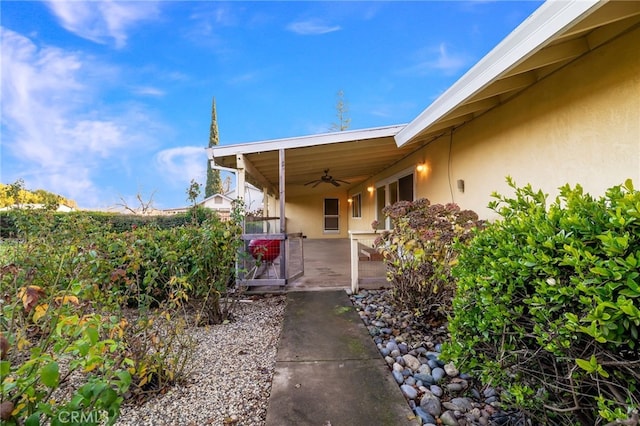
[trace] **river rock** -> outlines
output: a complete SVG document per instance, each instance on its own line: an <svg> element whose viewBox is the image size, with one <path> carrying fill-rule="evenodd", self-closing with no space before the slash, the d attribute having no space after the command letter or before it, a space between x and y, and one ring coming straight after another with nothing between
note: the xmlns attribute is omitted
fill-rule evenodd
<svg viewBox="0 0 640 426"><path fill-rule="evenodd" d="M415 356L408 354L407 354L403 356L404 361L405 359L405 365L410 368L411 368L412 371L417 371L420 367L420 362Z"/></svg>
<svg viewBox="0 0 640 426"><path fill-rule="evenodd" d="M439 417L442 411L442 407L440 401L437 396L430 392L425 392L420 401L420 407L428 413L435 417Z"/></svg>
<svg viewBox="0 0 640 426"><path fill-rule="evenodd" d="M455 377L459 375L459 371L453 363L448 363L444 365L444 369L446 373L449 377Z"/></svg>
<svg viewBox="0 0 640 426"><path fill-rule="evenodd" d="M431 385L430 388L430 390L435 396L440 397L443 395L443 389L440 387L436 385Z"/></svg>
<svg viewBox="0 0 640 426"><path fill-rule="evenodd" d="M431 375L431 369L428 364L421 364L418 370L418 373L422 374L426 374Z"/></svg>
<svg viewBox="0 0 640 426"><path fill-rule="evenodd" d="M421 419L423 424L437 424L436 420L433 416L426 412L420 407L416 407L414 411L417 416Z"/></svg>
<svg viewBox="0 0 640 426"><path fill-rule="evenodd" d="M458 421L452 411L446 411L440 416L440 420L443 425L450 426L458 426Z"/></svg>
<svg viewBox="0 0 640 426"><path fill-rule="evenodd" d="M469 398L461 397L459 398L453 398L450 402L456 406L458 411L465 412L472 410L473 406L472 407L472 402Z"/></svg>
<svg viewBox="0 0 640 426"><path fill-rule="evenodd" d="M401 385L401 390L404 395L409 399L413 400L417 398L417 390L411 386L407 385Z"/></svg>
<svg viewBox="0 0 640 426"><path fill-rule="evenodd" d="M416 373L414 376L415 379L421 381L423 384L430 385L434 384L434 378L429 374Z"/></svg>
<svg viewBox="0 0 640 426"><path fill-rule="evenodd" d="M431 374L435 382L435 383L439 383L446 375L445 371L441 368L438 367L433 369Z"/></svg>

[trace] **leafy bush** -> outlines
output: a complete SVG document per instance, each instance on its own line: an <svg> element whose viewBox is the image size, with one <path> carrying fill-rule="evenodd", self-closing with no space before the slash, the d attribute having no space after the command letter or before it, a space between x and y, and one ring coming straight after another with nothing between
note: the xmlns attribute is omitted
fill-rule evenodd
<svg viewBox="0 0 640 426"><path fill-rule="evenodd" d="M117 306L101 306L99 311L86 290L92 263L90 259L96 255L89 239L82 239L80 235L89 235L97 229L90 223L70 221L65 227L57 226L57 233L39 232L52 227L51 214L46 212L31 212L25 217L18 217L20 223L29 233L22 234L23 242L11 245L11 250L3 253L0 282L2 288L0 330L3 347L0 363L2 414L3 425L19 424L34 425L49 422L53 425L64 424L67 414L83 412L93 419L88 424L106 420L114 422L132 377L117 356L104 356L123 352L122 342L111 337L115 316L110 314ZM78 386L68 386L73 376L82 377ZM63 388L67 389L67 396L60 397Z"/></svg>
<svg viewBox="0 0 640 426"><path fill-rule="evenodd" d="M459 280L449 327L453 341L445 347L444 355L478 372L484 380L505 387L504 398L546 424L593 424L630 418L639 405L640 368L638 338L640 323L640 194L629 181L608 190L603 198L596 199L585 193L579 185L574 188L564 185L554 203L546 206L546 196L529 185L518 189L511 179L506 179L515 192L514 199L495 194L489 206L502 217L484 229L466 246L460 245L459 263L452 271Z"/></svg>
<svg viewBox="0 0 640 426"><path fill-rule="evenodd" d="M0 259L0 310L0 374L2 381L0 405L3 422L9 424L59 424L69 420L63 413L81 412L91 417L87 424L116 420L125 393L140 399L178 380L188 372L194 343L184 331L192 317L197 324L213 324L226 320L231 313L233 299L227 286L234 278L236 253L241 244L241 210L231 221L223 222L214 215L199 226L194 223L162 230L153 225L134 227L120 233L86 215L59 215L44 211L12 211L18 237L10 244L3 243ZM92 417L90 413L103 413Z"/></svg>
<svg viewBox="0 0 640 426"><path fill-rule="evenodd" d="M166 388L187 376L191 369L196 343L192 337L185 333L186 323L185 318L176 315L172 316L169 310L153 310L144 312L135 319L121 321L118 329L125 346L124 354L131 367L129 370L133 376L132 385L129 391L135 402L144 402L150 394L166 391Z"/></svg>
<svg viewBox="0 0 640 426"><path fill-rule="evenodd" d="M392 230L383 232L375 241L375 245L383 254L387 270L387 280L393 284L393 295L396 302L404 309L412 310L418 316L444 319L450 310L454 287L454 283L450 274L451 265L455 262L456 253L452 246L454 239L464 242L469 238L472 229L482 224L476 213L469 210L462 210L455 204L443 205L439 204L431 205L427 199L421 199L413 202L401 201L383 209L383 213L391 218Z"/></svg>
<svg viewBox="0 0 640 426"><path fill-rule="evenodd" d="M131 306L150 307L166 301L171 302L175 308L186 302L197 311L196 324L218 324L229 318L232 298L221 297L232 291L228 285L235 282L235 263L241 244L241 219L222 221L215 215L199 225L165 229L158 229L151 227L140 227L121 233L110 233L103 237L106 254L112 267L103 278L105 289L121 297L121 302Z"/></svg>

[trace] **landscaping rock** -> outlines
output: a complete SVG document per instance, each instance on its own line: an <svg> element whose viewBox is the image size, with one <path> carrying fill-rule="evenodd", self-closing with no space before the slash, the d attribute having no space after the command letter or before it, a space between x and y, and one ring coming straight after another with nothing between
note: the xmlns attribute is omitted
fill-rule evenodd
<svg viewBox="0 0 640 426"><path fill-rule="evenodd" d="M411 368L412 371L418 371L421 365L420 361L415 357L413 355L407 354L402 357L405 361L405 365L410 368Z"/></svg>
<svg viewBox="0 0 640 426"><path fill-rule="evenodd" d="M420 401L420 407L425 411L435 417L439 417L442 411L442 406L440 402L439 398L430 392L426 392L422 397Z"/></svg>
<svg viewBox="0 0 640 426"><path fill-rule="evenodd" d="M416 321L411 313L396 311L388 291L371 290L366 297L352 298L355 307L364 323L373 325L383 323L392 330L391 334L379 334L372 337L389 367L394 378L415 414L424 425L462 426L467 425L490 425L494 417L503 413L498 409L499 399L498 393L493 387L476 388L471 376L462 372L452 363L446 363L440 359L441 342L449 337L445 326L434 328L424 327L424 321Z"/></svg>
<svg viewBox="0 0 640 426"><path fill-rule="evenodd" d="M409 399L413 400L416 399L418 395L417 391L414 387L404 384L406 385L401 385L401 390L404 395Z"/></svg>

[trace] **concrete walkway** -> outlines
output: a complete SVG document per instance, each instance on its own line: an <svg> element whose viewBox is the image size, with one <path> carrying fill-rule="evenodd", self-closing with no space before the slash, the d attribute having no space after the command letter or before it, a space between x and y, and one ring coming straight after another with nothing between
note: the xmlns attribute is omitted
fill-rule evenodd
<svg viewBox="0 0 640 426"><path fill-rule="evenodd" d="M309 292L291 292L287 294L287 304L282 332L277 354L277 360L267 415L266 426L305 425L332 426L387 425L393 426L418 424L404 397L344 290Z"/></svg>

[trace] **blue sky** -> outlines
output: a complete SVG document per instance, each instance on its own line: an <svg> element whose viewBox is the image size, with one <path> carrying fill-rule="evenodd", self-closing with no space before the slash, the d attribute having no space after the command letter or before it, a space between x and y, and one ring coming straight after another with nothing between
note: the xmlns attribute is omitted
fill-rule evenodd
<svg viewBox="0 0 640 426"><path fill-rule="evenodd" d="M221 145L328 132L336 122L337 91L343 90L352 130L410 122L436 98L542 4L534 1L284 2L135 1L131 2L75 1L68 2L2 1L1 6L1 182L7 184L23 178L28 189L45 189L76 200L81 208L109 208L123 201L134 207L137 193L147 200L153 195L155 208L170 208L186 205L186 190L191 179L204 183L212 99L215 95Z"/></svg>

